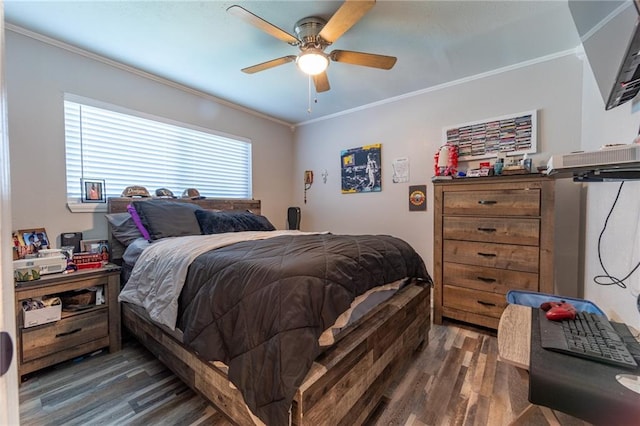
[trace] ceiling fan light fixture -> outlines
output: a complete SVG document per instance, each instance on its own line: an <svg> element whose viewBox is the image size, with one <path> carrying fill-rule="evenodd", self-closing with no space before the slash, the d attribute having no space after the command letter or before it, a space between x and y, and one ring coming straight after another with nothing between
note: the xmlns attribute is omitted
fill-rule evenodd
<svg viewBox="0 0 640 426"><path fill-rule="evenodd" d="M309 75L317 75L325 71L329 64L329 58L322 50L314 48L309 48L299 55L296 61L298 67L305 73Z"/></svg>

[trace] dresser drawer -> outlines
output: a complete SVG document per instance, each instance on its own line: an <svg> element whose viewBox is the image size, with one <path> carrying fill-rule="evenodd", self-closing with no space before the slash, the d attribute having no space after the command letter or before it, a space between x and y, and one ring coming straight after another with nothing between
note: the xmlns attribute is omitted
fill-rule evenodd
<svg viewBox="0 0 640 426"><path fill-rule="evenodd" d="M443 202L443 214L448 215L516 216L540 216L540 190L536 188L528 189L522 189L495 190L467 191L449 191L444 193Z"/></svg>
<svg viewBox="0 0 640 426"><path fill-rule="evenodd" d="M531 246L524 246L512 244L501 244L474 242L451 240L445 240L443 244L443 262L450 262L527 272L537 273L539 268L539 248Z"/></svg>
<svg viewBox="0 0 640 426"><path fill-rule="evenodd" d="M505 295L501 294L452 286L445 285L443 295L443 307L450 308L482 315L489 316L495 318L499 318L507 305Z"/></svg>
<svg viewBox="0 0 640 426"><path fill-rule="evenodd" d="M537 273L524 272L455 263L445 262L443 266L443 284L450 285L503 294L512 289L537 291L539 277Z"/></svg>
<svg viewBox="0 0 640 426"><path fill-rule="evenodd" d="M22 330L22 362L26 362L50 355L82 344L108 336L108 309L99 309L94 311L68 317L47 325Z"/></svg>
<svg viewBox="0 0 640 426"><path fill-rule="evenodd" d="M539 239L540 223L539 219L521 218L494 218L460 217L443 217L443 234L445 239L476 241L500 243L511 243L535 246L539 245Z"/></svg>

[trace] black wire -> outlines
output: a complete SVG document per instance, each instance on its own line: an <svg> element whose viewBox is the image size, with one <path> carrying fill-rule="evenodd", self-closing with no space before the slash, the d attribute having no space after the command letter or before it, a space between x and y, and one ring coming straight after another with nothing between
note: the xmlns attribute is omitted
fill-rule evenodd
<svg viewBox="0 0 640 426"><path fill-rule="evenodd" d="M608 222L618 201L624 182L623 180L620 185L617 194L609 212L606 218L602 229L598 239L598 257L600 265L605 274L594 276L593 280L596 284L606 286L613 285L617 285L625 290L627 287L624 281L628 279L640 266L640 262L638 262L634 268L624 277L620 279L611 275L606 269L602 260L601 243L603 236L608 224ZM609 281L604 281L605 279Z"/></svg>

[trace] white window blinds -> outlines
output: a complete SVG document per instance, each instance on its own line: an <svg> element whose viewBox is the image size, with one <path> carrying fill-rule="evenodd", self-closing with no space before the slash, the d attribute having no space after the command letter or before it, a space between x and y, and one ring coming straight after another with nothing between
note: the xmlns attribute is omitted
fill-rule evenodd
<svg viewBox="0 0 640 426"><path fill-rule="evenodd" d="M174 124L101 108L76 102L64 100L66 149L67 191L69 202L78 202L81 197L81 179L104 179L106 197L119 196L127 186L138 185L146 187L153 196L157 188L168 188L178 197L186 188L197 188L202 196L220 198L252 199L251 170L251 142L219 135L178 124Z"/></svg>

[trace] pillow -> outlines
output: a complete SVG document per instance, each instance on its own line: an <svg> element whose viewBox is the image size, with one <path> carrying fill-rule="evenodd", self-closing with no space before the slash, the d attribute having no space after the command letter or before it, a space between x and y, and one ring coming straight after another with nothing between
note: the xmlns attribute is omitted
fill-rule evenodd
<svg viewBox="0 0 640 426"><path fill-rule="evenodd" d="M200 226L194 214L195 211L202 210L199 206L191 203L162 200L147 200L143 201L134 201L132 204L139 216L142 224L149 233L150 240L156 240L169 237L175 237L201 234Z"/></svg>
<svg viewBox="0 0 640 426"><path fill-rule="evenodd" d="M266 217L248 212L235 212L215 211L200 210L194 212L203 234L213 234L229 232L252 231L273 231L275 228Z"/></svg>
<svg viewBox="0 0 640 426"><path fill-rule="evenodd" d="M127 207L127 210L140 233L142 237L146 239L146 240L150 240L150 236L147 230L142 223L140 218L136 210L133 206L133 205L129 204Z"/></svg>
<svg viewBox="0 0 640 426"><path fill-rule="evenodd" d="M114 238L115 238L125 246L129 246L135 239L143 237L132 217L129 213L122 213L106 214L105 216L111 227L111 232Z"/></svg>

